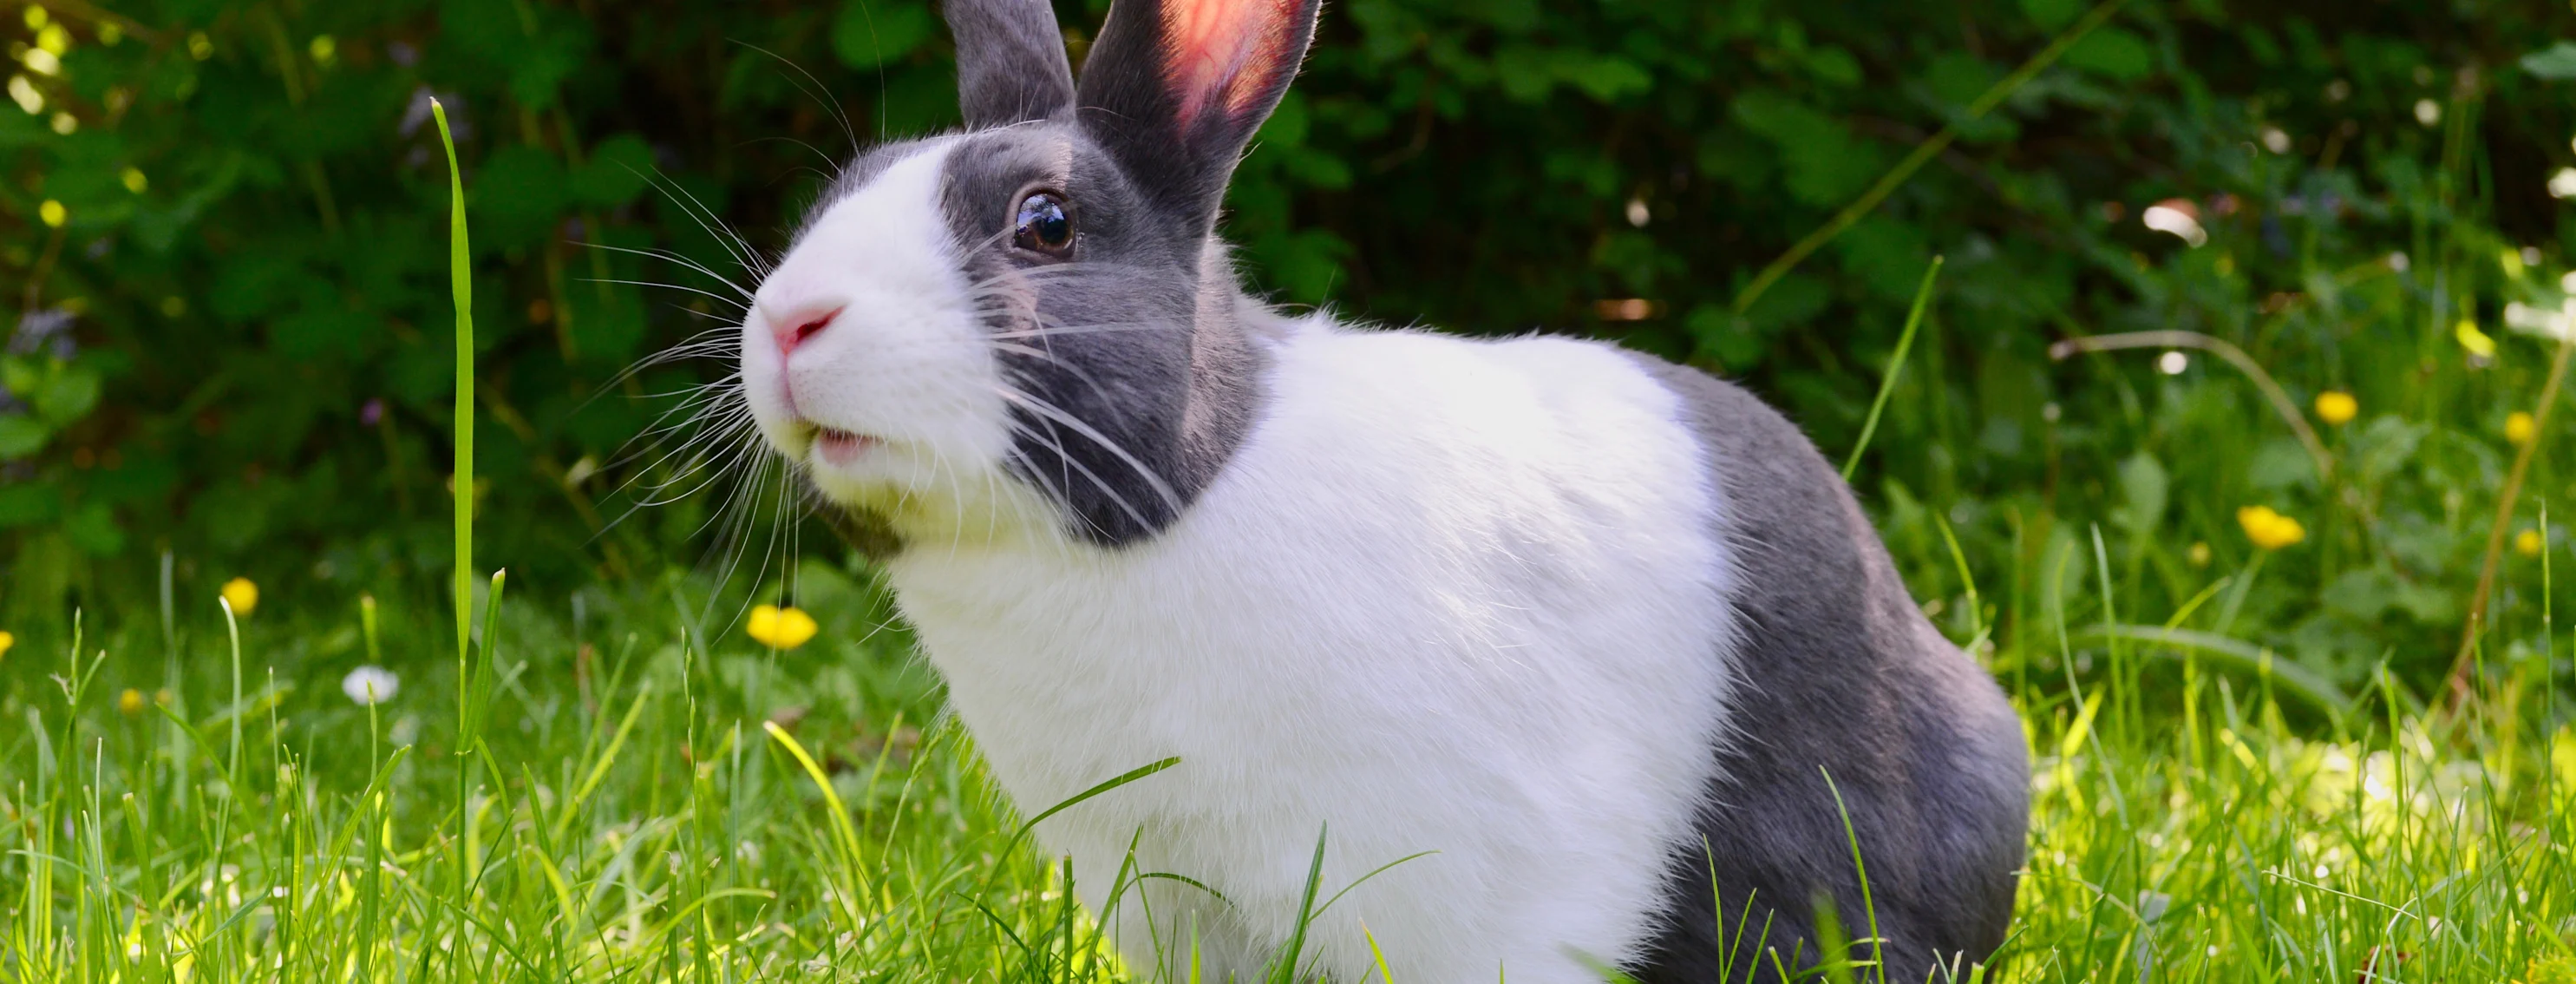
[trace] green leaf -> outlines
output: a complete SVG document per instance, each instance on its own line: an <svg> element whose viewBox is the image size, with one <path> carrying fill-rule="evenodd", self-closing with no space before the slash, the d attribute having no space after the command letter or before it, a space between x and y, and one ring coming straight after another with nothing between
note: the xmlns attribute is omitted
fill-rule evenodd
<svg viewBox="0 0 2576 984"><path fill-rule="evenodd" d="M42 386L45 376L36 358L0 358L0 389L5 389L9 393L24 396L35 392Z"/></svg>
<svg viewBox="0 0 2576 984"><path fill-rule="evenodd" d="M1830 288L1822 279L1794 272L1784 276L1744 314L1752 328L1767 336L1789 326L1805 323L1820 315L1829 304L1833 296Z"/></svg>
<svg viewBox="0 0 2576 984"><path fill-rule="evenodd" d="M125 533L116 521L111 509L102 503L91 502L77 509L66 520L63 527L65 535L82 550L96 556L112 555L122 550L125 542Z"/></svg>
<svg viewBox="0 0 2576 984"><path fill-rule="evenodd" d="M59 514L62 505L60 489L50 483L29 482L14 484L0 484L0 529L24 526L51 521ZM5 428L5 418L0 418L0 428Z"/></svg>
<svg viewBox="0 0 2576 984"><path fill-rule="evenodd" d="M583 205L594 208L609 208L631 201L646 188L655 169L650 150L641 137L631 133L622 133L603 140L592 148L588 159L571 177L573 196Z"/></svg>
<svg viewBox="0 0 2576 984"><path fill-rule="evenodd" d="M1263 149L1283 147L1301 147L1306 144L1311 120L1308 101L1299 90L1291 89L1285 95L1258 132L1256 147Z"/></svg>
<svg viewBox="0 0 2576 984"><path fill-rule="evenodd" d="M2055 32L2074 21L2083 11L2083 0L2020 0L2019 7L2043 31Z"/></svg>
<svg viewBox="0 0 2576 984"><path fill-rule="evenodd" d="M1506 97L1518 102L1535 103L1545 98L1557 80L1557 74L1548 63L1545 50L1525 44L1511 44L1500 47L1492 58L1496 82Z"/></svg>
<svg viewBox="0 0 2576 984"><path fill-rule="evenodd" d="M1648 91L1652 86L1652 77L1632 62L1613 56L1570 58L1561 63L1559 71L1563 78L1597 101L1612 102L1626 95ZM1856 64L1852 71L1857 75Z"/></svg>
<svg viewBox="0 0 2576 984"><path fill-rule="evenodd" d="M1871 292L1888 301L1909 301L1919 291L1922 267L1932 259L1927 235L1912 223L1885 216L1872 216L1857 223L1834 243L1846 273L1860 280Z"/></svg>
<svg viewBox="0 0 2576 984"><path fill-rule="evenodd" d="M361 351L375 325L374 320L339 303L326 302L304 306L292 315L273 321L270 329L272 341L278 352L301 361L328 355L351 355Z"/></svg>
<svg viewBox="0 0 2576 984"><path fill-rule="evenodd" d="M2068 50L2063 59L2068 64L2119 81L2134 81L2148 75L2153 69L2153 48L2137 34L2117 27L2103 26L2087 35Z"/></svg>
<svg viewBox="0 0 2576 984"><path fill-rule="evenodd" d="M1730 107L1736 118L1748 128L1774 142L1786 166L1788 191L1796 201L1819 207L1845 204L1882 171L1880 157L1870 146L1854 139L1839 120L1786 97L1765 91L1751 91L1737 98Z"/></svg>
<svg viewBox="0 0 2576 984"><path fill-rule="evenodd" d="M50 437L50 432L41 424L24 414L0 414L0 460L23 458L41 449Z"/></svg>
<svg viewBox="0 0 2576 984"><path fill-rule="evenodd" d="M100 393L100 381L95 371L85 366L65 365L58 369L35 394L33 403L39 414L46 422L57 428L70 424L87 415L96 406Z"/></svg>
<svg viewBox="0 0 2576 984"><path fill-rule="evenodd" d="M528 45L519 57L512 60L510 86L512 97L523 105L533 109L552 106L561 83L580 67L582 54L579 48L557 43Z"/></svg>
<svg viewBox="0 0 2576 984"><path fill-rule="evenodd" d="M899 60L921 47L936 33L937 23L932 13L921 0L847 0L832 22L831 39L834 52L845 65L865 70Z"/></svg>
<svg viewBox="0 0 2576 984"><path fill-rule="evenodd" d="M1729 307L1721 304L1705 304L1695 307L1685 320L1685 327L1696 342L1698 352L1713 358L1728 369L1741 370L1757 364L1763 351L1762 340L1754 331L1749 319L1735 314Z"/></svg>
<svg viewBox="0 0 2576 984"><path fill-rule="evenodd" d="M1862 69L1857 59L1846 48L1828 45L1809 50L1806 60L1808 71L1820 81L1836 87L1847 88L1859 85L1863 79Z"/></svg>
<svg viewBox="0 0 2576 984"><path fill-rule="evenodd" d="M470 213L478 233L477 245L489 248L528 246L545 238L569 201L570 190L564 168L552 154L531 146L516 143L492 153L478 173Z"/></svg>
<svg viewBox="0 0 2576 984"><path fill-rule="evenodd" d="M2523 57L2519 63L2525 71L2539 78L2556 81L2576 80L2576 42L2561 40L2547 49Z"/></svg>
<svg viewBox="0 0 2576 984"><path fill-rule="evenodd" d="M603 304L599 294L589 291L576 292L573 296L576 314L571 323L574 335L584 358L621 364L631 359L642 344L647 328L645 313L634 291L622 289L607 294Z"/></svg>

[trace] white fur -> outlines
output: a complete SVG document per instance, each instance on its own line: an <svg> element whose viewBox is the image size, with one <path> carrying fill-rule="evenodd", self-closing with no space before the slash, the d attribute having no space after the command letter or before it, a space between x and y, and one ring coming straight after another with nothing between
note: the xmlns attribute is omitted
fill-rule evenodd
<svg viewBox="0 0 2576 984"><path fill-rule="evenodd" d="M1130 550L985 548L907 553L890 566L900 604L950 685L950 699L1005 787L1032 812L1137 766L1177 754L1183 764L1049 819L1039 838L1072 856L1086 900L1099 907L1138 829L1140 870L1185 874L1225 894L1233 910L1168 879L1148 882L1155 928L1133 898L1120 903L1116 927L1131 958L1188 950L1175 926L1196 913L1208 972L1252 972L1293 923L1318 833L1330 823L1322 889L1327 897L1383 863L1433 849L1357 888L1316 923L1309 941L1336 980L1370 977L1365 924L1401 982L1596 981L1568 949L1617 963L1649 937L1666 875L1707 786L1727 687L1729 555L1710 531L1719 498L1671 396L1627 358L1596 344L1543 338L1489 344L1425 334L1347 332L1317 320L1284 326L1264 417L1224 473L1169 532Z"/></svg>
<svg viewBox="0 0 2576 984"><path fill-rule="evenodd" d="M767 441L801 466L823 494L840 502L862 502L902 513L909 522L953 525L959 507L989 512L985 499L1003 493L977 465L998 460L1011 443L1007 408L994 393L1002 382L937 199L943 164L954 142L940 140L889 166L862 189L830 207L758 290L741 339L746 398ZM885 442L846 465L825 461L813 445L817 426L875 436ZM832 324L783 356L771 328L818 310L842 310Z"/></svg>
<svg viewBox="0 0 2576 984"><path fill-rule="evenodd" d="M1541 337L1489 343L1423 333L1351 331L1320 317L1285 321L1248 302L1240 313L1271 358L1261 416L1234 457L1172 528L1138 545L1107 551L1067 537L1043 500L1002 476L1008 417L960 275L935 269L953 250L935 221L937 151L901 163L827 216L760 293L790 308L821 292L847 295L845 319L789 359L795 406L781 398L781 368L763 327L747 330L744 374L766 433L837 501L901 501L914 547L888 563L898 600L995 774L1026 812L1043 809L1122 772L1174 755L1181 764L1048 819L1038 838L1075 859L1078 887L1097 912L1137 842L1137 871L1178 873L1223 893L1230 905L1167 878L1127 891L1107 916L1134 964L1186 960L1194 927L1206 980L1254 972L1293 926L1318 834L1329 824L1322 897L1409 853L1439 851L1375 876L1314 922L1305 963L1347 982L1375 976L1364 925L1401 984L1597 981L1573 952L1615 963L1635 956L1654 931L1664 885L1711 779L1732 676L1734 560L1714 530L1725 503L1671 393L1608 345ZM801 416L826 426L911 439L879 467L837 470L812 458Z"/></svg>

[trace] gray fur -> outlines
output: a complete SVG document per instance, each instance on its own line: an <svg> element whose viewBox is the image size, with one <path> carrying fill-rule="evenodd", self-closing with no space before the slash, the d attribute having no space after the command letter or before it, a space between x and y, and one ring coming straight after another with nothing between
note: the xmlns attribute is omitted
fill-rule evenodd
<svg viewBox="0 0 2576 984"><path fill-rule="evenodd" d="M1073 78L1062 38L1049 0L946 0L942 12L955 38L962 114L969 129L985 129L1050 118L1071 110L1074 97Z"/></svg>
<svg viewBox="0 0 2576 984"><path fill-rule="evenodd" d="M1103 546L1133 543L1169 526L1230 458L1258 411L1262 357L1235 315L1246 301L1216 240L1186 223L1163 222L1160 209L1080 125L1045 122L969 135L948 154L942 197L969 281L991 285L984 310L1006 378L1018 393L1013 470L1057 500L1079 534ZM1060 192L1072 203L1078 235L1074 259L1048 262L1014 249L1009 242L1018 202L1037 188Z"/></svg>
<svg viewBox="0 0 2576 984"><path fill-rule="evenodd" d="M1985 960L2004 939L2022 862L2027 820L2027 757L2019 721L1996 684L1915 609L1880 540L1843 482L1796 427L1748 392L1705 374L1639 355L1638 361L1686 402L1687 422L1705 445L1729 506L1720 531L1742 558L1736 609L1744 626L1730 736L1695 827L1698 837L1676 861L1668 883L1668 922L1636 976L1648 984L1778 979L1754 942L1764 931L1792 973L1818 962L1811 898L1830 894L1849 938L1866 939L1870 928L1843 821L1823 774L1830 772L1860 843L1890 981L1923 981L1934 967Z"/></svg>
<svg viewBox="0 0 2576 984"><path fill-rule="evenodd" d="M1244 5L1268 8L1276 17L1258 22L1256 44L1279 54L1264 77L1236 80L1247 94L1240 109L1217 107L1183 119L1181 107L1193 101L1174 87L1165 29L1168 20L1162 0L1117 0L1088 56L1078 88L1078 113L1084 126L1162 206L1161 211L1202 233L1210 231L1230 177L1253 134L1273 111L1301 65L1320 12L1321 0L1236 0Z"/></svg>
<svg viewBox="0 0 2576 984"><path fill-rule="evenodd" d="M958 44L962 107L970 131L946 156L941 195L964 272L976 286L1011 397L1015 436L1010 468L1059 504L1075 534L1107 547L1135 543L1167 528L1228 461L1258 413L1264 357L1237 317L1249 304L1213 231L1222 192L1247 142L1283 96L1310 39L1320 0L1293 0L1250 22L1272 68L1260 77L1212 79L1224 94L1177 91L1161 0L1119 0L1090 55L1078 90L1071 78L1053 13L1045 0L949 0L944 9ZM1041 189L1065 197L1076 235L1068 257L1044 257L1013 246L1013 223L1020 201ZM881 150L855 163L826 202L862 187L893 158ZM1184 119L1184 105L1220 106Z"/></svg>
<svg viewBox="0 0 2576 984"><path fill-rule="evenodd" d="M1092 49L1078 90L1071 78L1052 11L1044 0L949 0L943 9L957 41L962 109L970 131L947 152L940 191L964 274L976 286L1012 402L1015 437L1009 468L1059 504L1073 533L1106 547L1132 544L1166 529L1215 477L1257 417L1265 357L1237 316L1250 305L1213 230L1224 187L1250 138L1284 94L1311 37L1320 0L1293 0L1252 23L1273 69L1258 78L1217 80L1231 100L1175 90L1160 0L1120 0ZM1038 190L1062 194L1074 219L1075 241L1069 257L1040 256L1013 246L1013 225L1019 202ZM814 214L869 183L889 165L921 149L914 142L871 151L846 169ZM1178 108L1193 104L1221 106L1185 119ZM880 549L900 549L900 543L876 536Z"/></svg>

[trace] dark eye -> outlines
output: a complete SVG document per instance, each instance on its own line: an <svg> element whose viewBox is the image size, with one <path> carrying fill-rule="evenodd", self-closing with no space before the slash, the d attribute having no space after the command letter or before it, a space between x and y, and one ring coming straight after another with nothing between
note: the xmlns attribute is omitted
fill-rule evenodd
<svg viewBox="0 0 2576 984"><path fill-rule="evenodd" d="M1073 222L1064 199L1053 192L1039 192L1028 196L1019 205L1015 221L1015 243L1019 248L1053 256L1063 256L1070 252L1074 235Z"/></svg>

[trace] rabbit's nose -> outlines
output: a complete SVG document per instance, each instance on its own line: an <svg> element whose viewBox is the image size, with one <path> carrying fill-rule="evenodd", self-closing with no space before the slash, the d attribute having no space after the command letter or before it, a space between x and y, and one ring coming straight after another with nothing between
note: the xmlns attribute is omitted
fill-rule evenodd
<svg viewBox="0 0 2576 984"><path fill-rule="evenodd" d="M825 330L843 309L839 307L803 307L790 309L768 319L773 337L782 355L789 354L806 341Z"/></svg>

